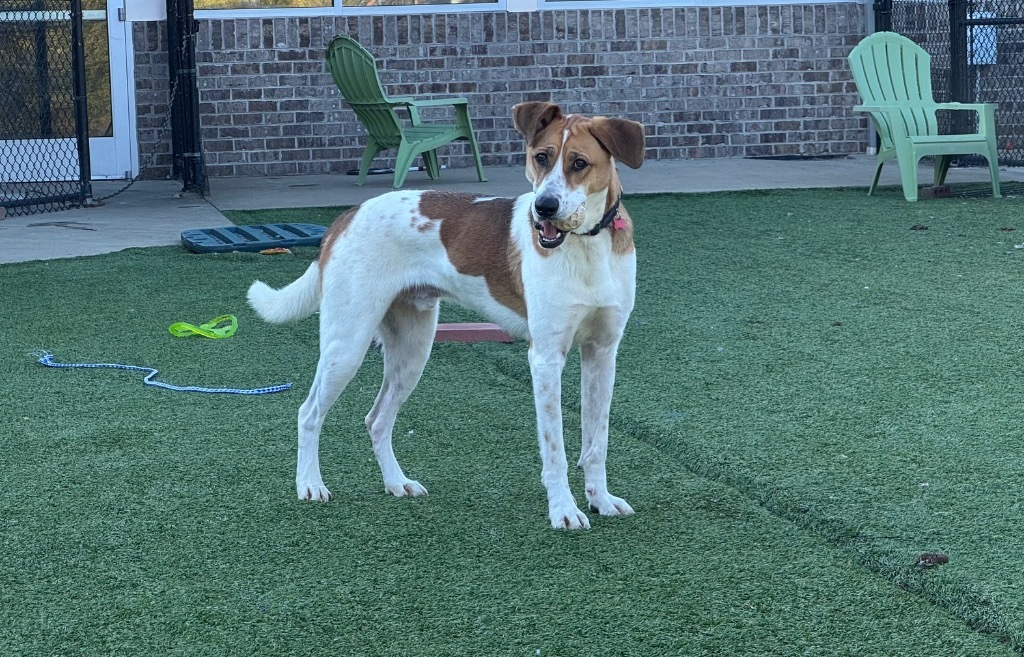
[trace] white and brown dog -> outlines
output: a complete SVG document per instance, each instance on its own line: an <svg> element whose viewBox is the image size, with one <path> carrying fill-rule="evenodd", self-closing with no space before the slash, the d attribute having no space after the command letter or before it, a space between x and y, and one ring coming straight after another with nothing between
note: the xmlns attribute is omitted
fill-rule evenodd
<svg viewBox="0 0 1024 657"><path fill-rule="evenodd" d="M319 463L319 435L327 412L356 372L374 338L380 340L384 356L384 383L365 421L387 491L397 497L426 495L426 488L405 476L392 450L392 431L399 409L417 384L431 350L437 324L439 299L445 297L476 311L518 337L528 338L544 485L547 489L550 522L554 528L589 528L588 516L580 511L569 488L562 427L561 378L569 349L578 344L581 352L582 449L579 462L585 473L585 494L591 508L602 515L630 515L633 508L607 491L605 464L617 348L635 300L635 262L632 222L620 202L621 188L614 160L637 169L645 159L644 128L630 120L564 114L556 104L530 101L513 107L513 122L528 144L526 174L535 191L511 199L438 191L397 191L384 194L340 215L326 234L318 258L299 279L278 291L255 281L248 291L249 302L265 321L276 323L298 320L320 310L320 357L312 387L298 414L298 498L327 501L333 497L322 481Z"/></svg>

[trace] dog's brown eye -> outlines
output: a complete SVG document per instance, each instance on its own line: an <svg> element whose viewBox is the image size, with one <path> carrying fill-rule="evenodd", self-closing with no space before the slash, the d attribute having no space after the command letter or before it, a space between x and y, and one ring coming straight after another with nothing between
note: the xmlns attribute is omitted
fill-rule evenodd
<svg viewBox="0 0 1024 657"><path fill-rule="evenodd" d="M543 152L538 152L534 157L535 161L539 166L543 167L547 167L548 161L548 157L547 153Z"/></svg>
<svg viewBox="0 0 1024 657"><path fill-rule="evenodd" d="M579 171L585 169L588 165L587 161L581 158L577 158L573 163L573 169Z"/></svg>

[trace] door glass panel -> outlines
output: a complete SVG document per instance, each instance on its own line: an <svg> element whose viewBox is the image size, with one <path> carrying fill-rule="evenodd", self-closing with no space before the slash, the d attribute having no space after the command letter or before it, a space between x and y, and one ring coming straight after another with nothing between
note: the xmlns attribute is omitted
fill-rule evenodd
<svg viewBox="0 0 1024 657"><path fill-rule="evenodd" d="M75 126L75 110L71 56L71 16L69 0L0 0L0 185L9 183L76 180L80 173ZM129 94L127 74L131 56L126 49L126 24L107 22L110 0L83 0L82 36L85 53L85 80L89 118L89 147L91 174L94 179L122 178L135 167L132 122L127 112Z"/></svg>
<svg viewBox="0 0 1024 657"><path fill-rule="evenodd" d="M0 40L0 90L0 140L66 138L75 136L69 40L69 24L65 21L47 21L40 15L29 15L30 20L3 23L4 38Z"/></svg>
<svg viewBox="0 0 1024 657"><path fill-rule="evenodd" d="M37 12L30 20L4 23L0 49L0 87L5 92L0 95L0 140L75 138L75 125L69 25L66 20L57 20L43 12ZM112 136L110 71L110 62L106 21L88 20L83 23L83 35L86 53L87 100L91 137Z"/></svg>
<svg viewBox="0 0 1024 657"><path fill-rule="evenodd" d="M112 106L111 102L109 45L106 21L84 21L84 37L87 85L87 100L90 137L113 137Z"/></svg>
<svg viewBox="0 0 1024 657"><path fill-rule="evenodd" d="M194 9L243 9L286 8L333 7L333 0L194 0Z"/></svg>

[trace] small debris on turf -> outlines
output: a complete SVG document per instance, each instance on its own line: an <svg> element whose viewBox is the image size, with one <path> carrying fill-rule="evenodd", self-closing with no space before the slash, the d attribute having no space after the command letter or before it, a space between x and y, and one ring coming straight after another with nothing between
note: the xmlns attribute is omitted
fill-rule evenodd
<svg viewBox="0 0 1024 657"><path fill-rule="evenodd" d="M922 230L927 230L928 226L921 224L916 224L912 226L911 225L911 230L921 231Z"/></svg>
<svg viewBox="0 0 1024 657"><path fill-rule="evenodd" d="M843 323L839 321L836 321L832 322L831 326L835 327L839 327L843 326Z"/></svg>
<svg viewBox="0 0 1024 657"><path fill-rule="evenodd" d="M947 564L949 561L949 557L942 553L937 553L927 552L919 555L913 566L917 568L925 569Z"/></svg>
<svg viewBox="0 0 1024 657"><path fill-rule="evenodd" d="M1003 227L999 228L999 231L1004 232L1012 232L1016 230L1015 227L1010 227L1006 226L1008 227Z"/></svg>
<svg viewBox="0 0 1024 657"><path fill-rule="evenodd" d="M265 255L274 255L289 254L293 253L287 248L279 247L273 247L275 248L270 248L259 251L260 254Z"/></svg>

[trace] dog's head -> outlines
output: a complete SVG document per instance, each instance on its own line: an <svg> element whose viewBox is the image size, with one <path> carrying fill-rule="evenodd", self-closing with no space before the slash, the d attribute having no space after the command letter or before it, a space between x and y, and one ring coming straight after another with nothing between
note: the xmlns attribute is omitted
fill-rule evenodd
<svg viewBox="0 0 1024 657"><path fill-rule="evenodd" d="M568 231L585 235L600 223L606 211L616 203L621 193L621 187L615 168L616 159L634 169L640 167L645 157L644 128L640 123L622 119L564 114L559 106L548 102L527 102L513 106L514 127L525 138L527 145L526 176L533 185L535 196L533 211L536 226L540 233L540 245L545 248L555 248L563 242Z"/></svg>

